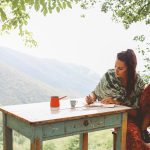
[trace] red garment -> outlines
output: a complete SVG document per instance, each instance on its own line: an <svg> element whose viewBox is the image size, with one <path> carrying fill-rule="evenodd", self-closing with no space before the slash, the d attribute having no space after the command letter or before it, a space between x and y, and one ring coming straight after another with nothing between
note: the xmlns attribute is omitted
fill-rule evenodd
<svg viewBox="0 0 150 150"><path fill-rule="evenodd" d="M141 136L140 125L141 117L145 115L146 114L150 115L150 83L144 90L141 94L140 103L140 111L139 109L140 115L139 113L137 118L133 117L128 117L127 128L127 139L126 150L150 150L150 146L145 143L142 139ZM150 120L150 117L149 118Z"/></svg>
<svg viewBox="0 0 150 150"><path fill-rule="evenodd" d="M141 111L143 115L145 114L149 114L149 119L150 117L150 83L144 90L141 95L140 103Z"/></svg>
<svg viewBox="0 0 150 150"><path fill-rule="evenodd" d="M141 138L141 132L139 126L136 124L139 124L139 115L137 119L133 121L133 118L131 121L130 117L129 117L127 125L127 150L150 150L150 146L147 145ZM141 94L140 103L140 109L141 117L145 115L145 114L149 114L150 116L150 83L144 90ZM150 117L149 118L150 120Z"/></svg>
<svg viewBox="0 0 150 150"><path fill-rule="evenodd" d="M127 129L127 150L150 150L150 148L141 138L141 134L139 133L141 133L139 128L138 127L135 122L134 122L129 119L128 118Z"/></svg>

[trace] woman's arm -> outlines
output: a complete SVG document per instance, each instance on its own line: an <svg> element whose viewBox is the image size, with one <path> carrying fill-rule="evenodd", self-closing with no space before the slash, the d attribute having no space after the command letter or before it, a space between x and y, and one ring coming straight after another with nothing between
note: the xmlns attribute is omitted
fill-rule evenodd
<svg viewBox="0 0 150 150"><path fill-rule="evenodd" d="M102 98L101 103L106 104L112 104L121 105L122 103L118 100L114 100L113 98L109 97L103 99Z"/></svg>
<svg viewBox="0 0 150 150"><path fill-rule="evenodd" d="M107 98L105 98L101 100L102 103L107 104L112 104L121 105L125 105L118 100L115 100L110 97ZM137 111L139 110L135 109L133 109L128 112L129 116L134 117L138 116L137 115Z"/></svg>

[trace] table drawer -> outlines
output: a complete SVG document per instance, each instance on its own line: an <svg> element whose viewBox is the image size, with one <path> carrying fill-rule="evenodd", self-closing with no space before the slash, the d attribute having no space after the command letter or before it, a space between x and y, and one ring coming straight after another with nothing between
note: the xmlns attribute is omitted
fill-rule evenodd
<svg viewBox="0 0 150 150"><path fill-rule="evenodd" d="M42 129L43 131L43 136L44 138L49 137L60 135L64 134L64 122L60 122L62 123L56 123L48 125L44 125Z"/></svg>
<svg viewBox="0 0 150 150"><path fill-rule="evenodd" d="M98 117L94 118L88 118L77 120L65 122L65 127L66 133L71 133L83 131L87 130L94 129L101 127L105 126L104 125L104 117Z"/></svg>
<svg viewBox="0 0 150 150"><path fill-rule="evenodd" d="M121 125L121 119L122 121L121 117L121 114L117 114L113 115L105 116L105 126L119 125Z"/></svg>

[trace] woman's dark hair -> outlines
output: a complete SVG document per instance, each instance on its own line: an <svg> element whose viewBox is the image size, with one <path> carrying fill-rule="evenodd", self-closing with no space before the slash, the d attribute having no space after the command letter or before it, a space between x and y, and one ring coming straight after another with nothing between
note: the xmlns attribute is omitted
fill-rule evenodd
<svg viewBox="0 0 150 150"><path fill-rule="evenodd" d="M132 49L128 49L125 51L123 51L117 54L117 59L118 59L122 61L126 64L127 68L127 88L126 86L127 97L131 95L131 94L134 90L136 81L136 71L137 61L136 56L133 50Z"/></svg>

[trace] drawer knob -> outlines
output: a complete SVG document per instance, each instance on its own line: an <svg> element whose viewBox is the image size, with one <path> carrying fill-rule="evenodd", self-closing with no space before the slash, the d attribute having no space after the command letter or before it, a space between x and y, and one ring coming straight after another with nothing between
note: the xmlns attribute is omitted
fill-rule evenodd
<svg viewBox="0 0 150 150"><path fill-rule="evenodd" d="M89 124L88 120L84 120L83 124L84 126L88 126Z"/></svg>

